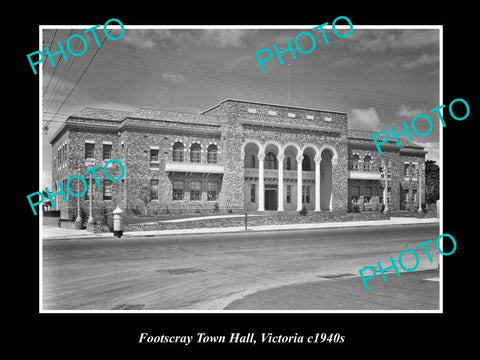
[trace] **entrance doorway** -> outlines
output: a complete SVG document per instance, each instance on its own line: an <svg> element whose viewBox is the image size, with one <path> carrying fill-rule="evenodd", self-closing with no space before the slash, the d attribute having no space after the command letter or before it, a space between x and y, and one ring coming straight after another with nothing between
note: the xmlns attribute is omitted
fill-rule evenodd
<svg viewBox="0 0 480 360"><path fill-rule="evenodd" d="M277 210L278 207L277 202L277 190L275 189L266 189L265 192L265 210Z"/></svg>

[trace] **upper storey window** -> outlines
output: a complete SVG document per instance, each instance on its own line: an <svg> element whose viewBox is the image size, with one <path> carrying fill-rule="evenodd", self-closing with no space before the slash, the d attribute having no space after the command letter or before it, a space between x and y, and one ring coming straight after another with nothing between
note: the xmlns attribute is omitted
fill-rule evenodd
<svg viewBox="0 0 480 360"><path fill-rule="evenodd" d="M210 144L207 149L207 162L210 163L218 163L218 148L216 145L212 144Z"/></svg>
<svg viewBox="0 0 480 360"><path fill-rule="evenodd" d="M191 145L190 150L190 162L194 162L198 163L201 162L201 148L199 144L195 143Z"/></svg>
<svg viewBox="0 0 480 360"><path fill-rule="evenodd" d="M178 162L183 162L184 160L184 146L181 142L177 142L173 145L172 160Z"/></svg>

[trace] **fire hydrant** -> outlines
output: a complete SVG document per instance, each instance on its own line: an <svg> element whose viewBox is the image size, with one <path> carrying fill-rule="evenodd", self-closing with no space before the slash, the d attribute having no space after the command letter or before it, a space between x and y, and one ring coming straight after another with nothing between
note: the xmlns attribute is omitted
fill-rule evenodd
<svg viewBox="0 0 480 360"><path fill-rule="evenodd" d="M119 238L123 235L122 224L122 218L121 214L124 212L117 206L115 210L113 212L114 232L114 236L116 236Z"/></svg>

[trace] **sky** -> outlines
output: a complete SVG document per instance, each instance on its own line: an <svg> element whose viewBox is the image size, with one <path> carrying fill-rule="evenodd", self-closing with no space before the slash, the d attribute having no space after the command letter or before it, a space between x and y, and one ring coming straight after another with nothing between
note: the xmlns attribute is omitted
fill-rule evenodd
<svg viewBox="0 0 480 360"><path fill-rule="evenodd" d="M40 65L43 87L40 100L43 106L42 126L48 124L48 133L41 133L43 156L43 185L51 185L51 138L67 117L87 107L130 111L141 107L198 113L228 98L346 112L350 128L376 131L394 129L403 130L403 120L409 124L414 116L439 106L439 29L408 29L400 26L395 29L378 29L355 28L347 38L336 37L330 28L325 27L328 46L320 31L311 30L314 26L282 28L252 27L185 29L172 28L152 29L126 27L122 37L115 41L106 38L101 27L96 31L101 47L97 46L92 35L83 33L84 28L43 29L43 45L57 52L59 40L65 48L67 40L72 34L84 34L87 41L87 52L76 57L66 52L68 61L59 55L54 56L55 68L47 59ZM315 49L306 55L296 51L296 59L288 52L281 55L285 64L280 64L272 45L277 44L279 50L287 49L287 37L294 47L295 37L305 30L315 37ZM433 129L429 136L419 137L413 133L414 142L423 146L428 150L427 159L439 161L439 121L437 115L432 115ZM271 49L274 54L272 59L264 64L266 71L262 72L254 53L266 48ZM77 36L69 42L72 52L81 53L84 46ZM304 35L299 37L299 47L305 50L312 48L311 38ZM428 129L426 122L418 121L417 131L424 132ZM120 37L120 29L111 29L111 37ZM337 26L339 34L347 35L349 29Z"/></svg>

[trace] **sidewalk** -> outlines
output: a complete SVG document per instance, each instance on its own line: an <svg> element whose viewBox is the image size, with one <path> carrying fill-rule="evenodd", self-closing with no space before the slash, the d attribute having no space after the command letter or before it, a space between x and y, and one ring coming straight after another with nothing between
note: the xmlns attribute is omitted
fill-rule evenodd
<svg viewBox="0 0 480 360"><path fill-rule="evenodd" d="M423 218L393 217L389 220L353 221L349 222L321 223L294 224L274 225L265 225L248 227L248 231L270 231L293 230L336 228L354 227L377 226L409 225L416 224L424 224L439 223L439 219L435 218ZM171 235L202 234L227 233L236 232L246 232L245 227L239 227L200 228L194 229L162 230L138 231L125 232L121 238L142 237L149 237ZM86 230L80 230L64 229L56 227L43 226L41 235L44 240L75 239L92 239L97 238L116 239L112 233L90 233Z"/></svg>

